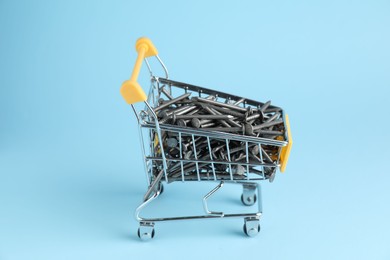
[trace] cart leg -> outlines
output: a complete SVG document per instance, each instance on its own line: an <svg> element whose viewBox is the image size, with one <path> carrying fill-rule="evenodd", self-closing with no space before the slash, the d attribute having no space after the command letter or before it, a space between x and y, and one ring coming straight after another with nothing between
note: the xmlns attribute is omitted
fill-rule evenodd
<svg viewBox="0 0 390 260"><path fill-rule="evenodd" d="M224 215L224 213L222 212L209 211L207 202L208 198L214 194L217 191L224 185L224 181L221 181L220 184L219 184L207 194L205 195L203 199L203 203L204 209L207 214L213 215L217 215L221 217L225 216Z"/></svg>
<svg viewBox="0 0 390 260"><path fill-rule="evenodd" d="M243 204L247 206L251 206L255 204L257 200L256 191L258 187L259 186L255 183L244 183L243 186L243 193L241 197L241 200Z"/></svg>
<svg viewBox="0 0 390 260"><path fill-rule="evenodd" d="M160 197L161 195L162 194L164 190L164 186L162 182L160 181L152 190L152 194L156 193L160 193L159 194Z"/></svg>
<svg viewBox="0 0 390 260"><path fill-rule="evenodd" d="M138 229L138 237L142 240L148 240L153 239L155 232L154 227L154 223L152 222L140 222L140 226Z"/></svg>
<svg viewBox="0 0 390 260"><path fill-rule="evenodd" d="M153 193L157 193L157 197L163 190L163 188L161 180L164 173L164 170L161 170L157 176L150 185L147 191L144 196L144 201L147 201Z"/></svg>
<svg viewBox="0 0 390 260"><path fill-rule="evenodd" d="M164 191L164 187L162 182L160 182L158 186L158 190L160 194L161 195Z"/></svg>
<svg viewBox="0 0 390 260"><path fill-rule="evenodd" d="M260 227L259 220L258 218L246 218L244 219L244 223L243 230L244 232L247 236L252 237L256 236L260 231Z"/></svg>

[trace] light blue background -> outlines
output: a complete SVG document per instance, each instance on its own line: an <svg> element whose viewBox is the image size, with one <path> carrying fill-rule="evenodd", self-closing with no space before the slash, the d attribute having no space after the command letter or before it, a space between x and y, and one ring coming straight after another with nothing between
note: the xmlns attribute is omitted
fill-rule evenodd
<svg viewBox="0 0 390 260"><path fill-rule="evenodd" d="M390 1L255 1L219 2L199 1L192 3L177 1L0 1L0 259L169 259L368 259L390 259L390 175L387 165L389 160L390 14ZM261 234L253 239L242 236L242 219L157 223L155 239L150 243L139 242L136 234L137 224L132 215L146 188L135 119L130 108L119 95L120 84L129 77L135 58L134 44L137 38L144 35L153 40L174 79L264 101L271 100L288 112L292 126L294 145L286 173L277 175L274 184L263 183L264 211ZM166 185L166 192L150 211L164 213L188 212L201 210L201 196L211 187L208 183L179 184ZM228 186L214 200L212 205L217 211L219 205L236 207L240 205L238 187ZM143 86L148 86L148 73L143 69L140 78Z"/></svg>

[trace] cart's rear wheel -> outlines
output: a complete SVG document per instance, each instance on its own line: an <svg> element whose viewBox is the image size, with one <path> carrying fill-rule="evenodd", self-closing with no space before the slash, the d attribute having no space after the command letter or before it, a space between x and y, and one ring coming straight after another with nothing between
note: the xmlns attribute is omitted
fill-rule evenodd
<svg viewBox="0 0 390 260"><path fill-rule="evenodd" d="M142 240L150 240L154 238L155 232L154 225L152 224L147 224L145 225L141 224L139 228L137 233L138 237Z"/></svg>
<svg viewBox="0 0 390 260"><path fill-rule="evenodd" d="M257 200L257 198L256 194L254 194L251 196L244 196L244 194L241 195L241 200L243 204L247 206L251 206L255 204Z"/></svg>

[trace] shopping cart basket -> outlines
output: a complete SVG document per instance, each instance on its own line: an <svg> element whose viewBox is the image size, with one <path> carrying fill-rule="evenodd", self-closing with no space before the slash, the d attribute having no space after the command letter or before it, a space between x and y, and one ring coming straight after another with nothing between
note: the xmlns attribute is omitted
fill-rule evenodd
<svg viewBox="0 0 390 260"><path fill-rule="evenodd" d="M126 102L131 105L138 122L144 165L148 183L148 188L141 203L134 213L140 225L138 229L138 236L144 240L153 238L155 233L154 226L156 222L173 220L194 219L225 218L238 217L244 219L244 233L249 236L255 236L260 230L259 222L262 212L260 180L266 180L273 181L277 168L284 172L292 145L292 139L289 127L288 117L281 108L252 100L214 90L175 81L169 79L167 69L158 55L157 50L148 38L140 38L136 43L136 50L138 54L131 78L123 83L121 93ZM277 111L283 135L265 138L261 136L246 135L247 129L243 128L243 134L231 133L229 129L211 128L200 128L186 127L185 123L177 125L165 123L161 120L163 112L163 107L167 107L176 101L181 101L186 107L178 105L176 111L180 112L194 110L195 104L201 101L211 103L217 110L219 104L224 112L231 108L230 114L235 115L241 112L260 110L266 107L269 113ZM206 214L200 215L146 218L140 216L141 211L161 194L163 190L162 182L169 183L178 182L196 181L218 182L218 185L203 197L203 206ZM252 213L230 213L210 211L207 202L208 198L223 186L225 182L238 183L244 188L241 198L244 205L251 206L257 203L257 210ZM137 82L141 66L144 60L151 75L151 85L148 97ZM147 58L155 56L165 71L165 77L158 77L153 74ZM145 108L138 111L133 105L138 102L144 102ZM161 100L162 96L166 96L170 99L166 102ZM240 150L240 155L231 154Z"/></svg>

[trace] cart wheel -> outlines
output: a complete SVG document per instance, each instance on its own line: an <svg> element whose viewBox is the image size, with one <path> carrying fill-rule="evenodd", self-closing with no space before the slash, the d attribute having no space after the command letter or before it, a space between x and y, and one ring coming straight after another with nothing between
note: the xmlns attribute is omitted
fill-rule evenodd
<svg viewBox="0 0 390 260"><path fill-rule="evenodd" d="M152 225L141 225L138 229L137 236L142 240L149 240L154 238L155 233L154 226Z"/></svg>
<svg viewBox="0 0 390 260"><path fill-rule="evenodd" d="M251 206L255 204L257 200L257 198L256 194L254 194L251 196L244 196L244 194L241 195L241 200L243 204L247 206Z"/></svg>
<svg viewBox="0 0 390 260"><path fill-rule="evenodd" d="M246 235L250 237L253 237L257 235L260 231L260 227L259 220L245 220L245 222L243 226L243 230Z"/></svg>

